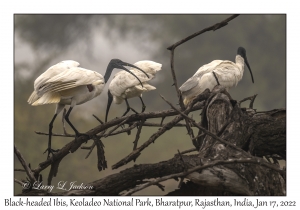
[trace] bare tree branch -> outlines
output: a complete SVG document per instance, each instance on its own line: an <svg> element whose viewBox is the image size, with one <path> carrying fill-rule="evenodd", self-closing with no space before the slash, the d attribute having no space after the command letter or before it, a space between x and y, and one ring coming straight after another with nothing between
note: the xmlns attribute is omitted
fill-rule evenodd
<svg viewBox="0 0 300 210"><path fill-rule="evenodd" d="M111 133L110 136L117 135L121 133L125 133L125 132L129 135L131 131L132 130L136 127L138 126L138 122L136 122L134 123L128 127L123 129L122 130Z"/></svg>
<svg viewBox="0 0 300 210"><path fill-rule="evenodd" d="M23 186L23 182L15 178L14 181L15 182L22 186Z"/></svg>
<svg viewBox="0 0 300 210"><path fill-rule="evenodd" d="M52 133L52 136L69 137L73 137L74 139L75 135L66 133L64 134L60 134ZM48 133L37 131L34 132L39 135L44 135L49 136L49 133Z"/></svg>
<svg viewBox="0 0 300 210"><path fill-rule="evenodd" d="M250 100L250 103L249 108L253 109L251 108L253 108L253 104L255 99L257 95L256 93L255 95L248 97L247 97L243 99L238 102L239 106L240 106L241 103L245 101Z"/></svg>
<svg viewBox="0 0 300 210"><path fill-rule="evenodd" d="M18 158L20 162L25 170L27 175L29 178L32 184L33 183L36 181L36 177L35 179L33 172L32 174L32 170L28 167L28 165L25 160L21 153L20 152L16 147L14 144L14 152Z"/></svg>
<svg viewBox="0 0 300 210"><path fill-rule="evenodd" d="M203 33L209 31L214 31L223 27L227 25L229 21L230 21L240 15L233 15L228 18L214 25L204 29L189 36L179 41L172 45L167 48L169 50L173 50L180 45L186 42Z"/></svg>
<svg viewBox="0 0 300 210"><path fill-rule="evenodd" d="M133 149L134 151L137 147L137 144L140 137L140 132L141 134L142 127L145 121L146 120L141 120L138 126L138 130L136 136L136 137L133 143L134 145Z"/></svg>
<svg viewBox="0 0 300 210"><path fill-rule="evenodd" d="M237 177L226 177L231 175L232 169L237 167L243 169L251 168L251 164L256 165L258 168L265 167L264 172L269 173L273 172L285 175L285 170L281 169L277 166L269 165L266 161L248 158L227 160L219 160L207 162L208 160L203 161L204 165L197 163L200 161L197 155L183 156L183 162L177 154L175 157L169 160L153 164L146 164L136 165L114 174L109 175L103 178L87 184L87 186L93 186L93 190L72 190L68 192L51 193L45 192L26 192L21 195L53 195L57 196L62 195L111 195L119 195L127 189L132 189L124 194L129 195L141 189L139 185L146 181L140 181L141 179L150 179L155 178L155 180L142 184L143 189L151 185L157 185L158 183L168 179L173 179L179 177L185 177L193 179L192 173L197 171L197 174L202 175L204 179L202 182L209 184L219 176L220 181L229 188L228 192L230 192L234 195L254 195L260 186L259 184L254 188L250 190L238 189L243 183L239 180L228 182L226 179L230 180ZM271 191L280 189L281 187L278 182L277 178L269 180L271 188ZM222 174L211 175L209 177L207 174L209 168L212 169L218 169L224 172ZM183 164L189 167L189 168L185 173ZM279 190L275 195L283 195ZM225 169L222 165L228 165ZM235 164L244 164L237 166ZM271 169L269 171L265 169Z"/></svg>
<svg viewBox="0 0 300 210"><path fill-rule="evenodd" d="M211 163L201 166L201 165L180 173L170 175L159 178L155 180L151 181L147 183L136 187L123 194L125 196L131 195L136 192L146 188L150 186L166 180L171 179L175 177L184 177L193 172L202 170L208 168L213 167L219 165L233 164L240 163L248 163L260 165L271 169L276 171L280 173L281 174L286 174L284 173L286 172L279 168L265 163L266 162L260 162L259 160L247 159L235 160L225 160L215 161Z"/></svg>
<svg viewBox="0 0 300 210"><path fill-rule="evenodd" d="M134 123L139 121L143 119L148 119L159 118L163 116L174 116L178 114L177 111L170 109L171 110L166 110L146 113L146 112L122 117L120 118L116 118L106 123L99 125L87 132L85 133L91 136L95 135L109 128L117 125L123 122L124 121L126 121L126 123ZM40 163L38 167L32 170L35 174L38 174L52 163L57 160L64 157L70 153L75 152L81 145L82 144L89 140L89 137L88 137L84 135L79 138L68 143L56 153L54 157L51 157L47 160L41 163ZM196 100L195 102L196 104L191 108L191 111L195 111L200 109L202 108L204 103L202 102L196 103ZM209 96L209 92L206 92L206 96L205 94L202 100Z"/></svg>

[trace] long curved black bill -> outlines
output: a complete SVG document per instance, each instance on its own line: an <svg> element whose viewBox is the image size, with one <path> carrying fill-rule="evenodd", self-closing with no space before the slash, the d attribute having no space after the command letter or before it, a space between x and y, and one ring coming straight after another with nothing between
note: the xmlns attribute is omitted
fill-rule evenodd
<svg viewBox="0 0 300 210"><path fill-rule="evenodd" d="M140 83L143 88L143 85L139 78L133 73L129 70L123 66L121 65L116 68L122 69L133 75L133 76L137 78L137 79Z"/></svg>
<svg viewBox="0 0 300 210"><path fill-rule="evenodd" d="M140 68L136 66L129 63L123 62L123 65L135 68L141 71L149 78L149 75L144 71Z"/></svg>
<svg viewBox="0 0 300 210"><path fill-rule="evenodd" d="M247 66L250 72L252 79L253 84L254 82L254 80L252 72L249 64L246 57L244 58L246 59L244 59Z"/></svg>
<svg viewBox="0 0 300 210"><path fill-rule="evenodd" d="M110 107L113 100L113 97L110 91L108 89L108 100L107 107L106 111L105 122L107 122L107 119Z"/></svg>

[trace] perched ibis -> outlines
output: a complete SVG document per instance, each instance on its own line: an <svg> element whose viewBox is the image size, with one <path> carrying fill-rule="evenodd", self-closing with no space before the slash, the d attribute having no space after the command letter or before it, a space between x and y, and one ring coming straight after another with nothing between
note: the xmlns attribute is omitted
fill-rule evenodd
<svg viewBox="0 0 300 210"><path fill-rule="evenodd" d="M211 90L217 85L221 85L225 87L227 91L232 87L237 85L240 80L242 79L244 71L244 64L246 64L250 72L252 79L253 84L254 81L251 69L246 56L246 50L242 47L238 47L237 54L235 59L235 63L231 61L227 60L215 60L205 65L201 66L195 74L190 78L179 88L181 92L183 99L184 104L187 105L191 101L198 95L200 94L207 88Z"/></svg>
<svg viewBox="0 0 300 210"><path fill-rule="evenodd" d="M117 104L121 104L125 100L127 107L127 109L123 115L124 116L131 110L136 113L138 113L134 109L130 107L127 99L135 97L139 97L141 101L142 105L142 111L143 113L146 107L142 99L142 93L157 89L147 82L154 78L157 72L161 70L162 64L152 61L146 60L138 61L133 65L142 69L146 72L149 77L133 68L130 68L131 74L125 71L121 71L115 74L112 80L109 85L108 92L108 100L106 112L106 116L105 121L107 122L108 113L111 105L112 101ZM131 75L135 74L140 80L143 83L141 84Z"/></svg>

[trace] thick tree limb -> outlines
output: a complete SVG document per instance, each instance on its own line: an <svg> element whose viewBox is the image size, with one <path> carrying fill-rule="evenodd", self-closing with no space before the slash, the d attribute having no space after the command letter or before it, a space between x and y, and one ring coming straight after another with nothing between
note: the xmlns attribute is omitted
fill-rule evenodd
<svg viewBox="0 0 300 210"><path fill-rule="evenodd" d="M235 177L236 179L238 175L233 175L237 173L226 167L228 166L236 167L238 163L240 168L244 168L251 167L251 164L255 164L259 168L267 174L274 173L274 170L282 173L286 173L277 167L272 167L269 170L269 165L265 165L265 162L260 162L256 160L246 159L211 161L205 160L205 165L199 165L200 161L197 155L183 156L183 162L180 158L178 154L175 157L167 161L163 161L159 163L151 164L146 164L136 165L132 167L115 174L110 175L102 179L86 184L89 186L93 186L93 190L73 190L66 192L56 193L40 192L38 195L98 195L120 195L123 191L134 187L139 184L139 180L155 178L157 180L151 181L151 185L156 184L162 181L176 177L187 176L187 178L197 180L203 180L197 185L207 186L218 183L222 185L227 186L224 190L234 195L255 195L257 190L256 188L250 189L244 189L238 188L245 182L245 178L241 177L233 182L226 181L227 179L231 180ZM279 176L274 179L267 180L272 187L270 189L266 189L271 196L274 191L275 195L280 195L280 189L284 186L282 185ZM184 172L184 166L189 166L188 172ZM31 192L26 192L21 195L31 195ZM137 189L127 192L128 195L132 193ZM219 174L215 174L214 170L219 170ZM151 186L147 182L147 186ZM220 177L220 172L223 175Z"/></svg>
<svg viewBox="0 0 300 210"><path fill-rule="evenodd" d="M177 177L184 177L192 173L193 172L198 171L219 165L224 165L236 163L247 163L256 164L270 168L283 174L284 174L284 171L276 167L254 159L242 159L238 160L230 160L226 161L222 160L213 162L205 165L203 166L197 166L186 171L179 173L166 176L157 179L153 181L151 181L145 184L138 186L122 195L131 195L136 192L146 188L150 186L166 180ZM237 191L233 191L231 192L234 193L241 193L245 195L253 195L248 188L246 192L243 188L244 185L242 185L238 187L235 187L232 189L234 190L237 188ZM230 189L230 186L228 186L227 189ZM234 179L231 180L237 181L238 180ZM217 183L214 184L217 185ZM238 177L237 175L236 178Z"/></svg>

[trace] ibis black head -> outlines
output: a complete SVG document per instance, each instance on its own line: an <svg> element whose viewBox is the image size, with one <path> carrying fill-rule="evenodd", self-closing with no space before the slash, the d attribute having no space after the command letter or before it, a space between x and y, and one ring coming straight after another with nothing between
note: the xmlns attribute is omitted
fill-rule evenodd
<svg viewBox="0 0 300 210"><path fill-rule="evenodd" d="M237 54L244 58L244 60L246 56L246 52L245 48L241 47L239 47L237 51Z"/></svg>
<svg viewBox="0 0 300 210"><path fill-rule="evenodd" d="M244 60L244 61L246 64L249 70L251 75L252 81L254 84L254 80L251 69L246 56L246 52L245 48L241 47L239 47L237 51L237 55L240 55Z"/></svg>
<svg viewBox="0 0 300 210"><path fill-rule="evenodd" d="M142 87L144 87L143 86L139 78L129 70L123 66L129 66L137 69L141 71L149 78L149 77L146 72L145 72L141 69L138 67L126 62L124 62L119 59L112 59L108 65L107 68L106 72L104 76L105 83L107 82L114 68L117 68L122 69L126 71L136 77L140 83Z"/></svg>

